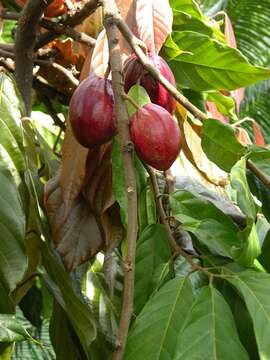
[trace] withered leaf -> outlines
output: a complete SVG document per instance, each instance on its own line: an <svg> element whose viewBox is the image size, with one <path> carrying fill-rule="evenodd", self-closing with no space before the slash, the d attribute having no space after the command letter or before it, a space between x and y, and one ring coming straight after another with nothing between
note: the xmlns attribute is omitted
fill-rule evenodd
<svg viewBox="0 0 270 360"><path fill-rule="evenodd" d="M61 186L55 186L55 179L51 179L46 186L45 190L45 191L47 195L45 204L49 220L53 234L53 239L56 249L62 257L65 266L68 271L75 269L80 264L91 258L94 255L103 248L103 239L94 215L86 201L79 195L73 202L67 215L64 216L65 210L63 200L61 194ZM49 192L46 191L47 187Z"/></svg>

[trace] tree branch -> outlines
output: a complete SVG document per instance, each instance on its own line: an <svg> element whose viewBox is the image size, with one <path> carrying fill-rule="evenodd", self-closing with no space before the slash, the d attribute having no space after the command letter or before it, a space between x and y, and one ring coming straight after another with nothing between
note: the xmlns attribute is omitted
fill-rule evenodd
<svg viewBox="0 0 270 360"><path fill-rule="evenodd" d="M61 19L58 24L60 24L66 26L73 27L78 25L81 23L89 16L100 6L102 5L102 0L88 0L87 2L83 4L83 7L79 2L74 12L72 12ZM35 48L37 49L44 46L45 45L56 38L58 35L53 32L49 31L40 36L36 44Z"/></svg>
<svg viewBox="0 0 270 360"><path fill-rule="evenodd" d="M124 289L121 316L115 350L113 356L113 360L119 360L123 358L129 325L133 310L134 284L136 244L138 223L137 216L137 197L135 171L133 165L133 145L130 139L129 128L129 118L124 98L123 78L122 69L122 63L119 42L119 33L116 25L113 20L118 11L114 0L104 0L104 24L107 34L109 46L110 61L110 65L112 73L112 83L115 101L115 110L117 121L117 125L124 167L126 190L128 201L128 216L127 239L127 247L124 262Z"/></svg>
<svg viewBox="0 0 270 360"><path fill-rule="evenodd" d="M76 41L88 46L91 47L95 46L96 40L83 32L80 32L74 29L70 26L69 25L65 25L59 22L55 22L48 19L42 18L39 25L44 28L53 32L56 37L60 35L65 35L71 38ZM20 17L20 13L14 12L10 12L4 9L0 10L0 18L18 21Z"/></svg>
<svg viewBox="0 0 270 360"><path fill-rule="evenodd" d="M42 0L28 0L23 9L18 23L15 39L15 75L17 84L25 104L26 112L26 116L31 116L31 95L33 75L33 60L34 48L39 22L46 7L50 1L46 2Z"/></svg>

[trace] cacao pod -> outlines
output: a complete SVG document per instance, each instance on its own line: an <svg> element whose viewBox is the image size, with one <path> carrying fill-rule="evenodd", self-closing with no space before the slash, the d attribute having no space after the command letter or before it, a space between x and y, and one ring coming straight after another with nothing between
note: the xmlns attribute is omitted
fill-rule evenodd
<svg viewBox="0 0 270 360"><path fill-rule="evenodd" d="M180 129L170 113L161 106L154 104L147 104L133 114L130 120L130 134L136 151L139 157L147 164L158 170L168 170L172 164L176 159L181 149L181 136Z"/></svg>
<svg viewBox="0 0 270 360"><path fill-rule="evenodd" d="M127 59L124 65L124 73L125 81L124 88L127 93L131 87L137 83L145 88L149 95L152 102L156 104L165 108L168 112L173 113L176 107L176 102L175 100L162 85L149 74L145 72L142 65L137 58L136 54L131 54ZM174 86L176 85L174 76L170 68L163 58L162 58L156 54L149 54L148 57L149 62L158 69L163 76Z"/></svg>
<svg viewBox="0 0 270 360"><path fill-rule="evenodd" d="M80 144L86 147L91 148L109 141L114 135L116 130L116 126L114 112L114 102L111 81L107 79L99 77L92 73L91 75L81 82L81 83L75 91L72 96L69 109L69 118L72 130L75 137Z"/></svg>

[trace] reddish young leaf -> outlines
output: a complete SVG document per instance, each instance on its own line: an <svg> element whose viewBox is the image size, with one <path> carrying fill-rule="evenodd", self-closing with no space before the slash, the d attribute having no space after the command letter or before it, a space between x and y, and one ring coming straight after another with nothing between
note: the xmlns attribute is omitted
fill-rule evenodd
<svg viewBox="0 0 270 360"><path fill-rule="evenodd" d="M136 20L137 24L138 36L146 45L149 52L153 52L158 53L160 50L166 39L172 30L172 25L173 17L171 8L168 0L137 0L136 5Z"/></svg>
<svg viewBox="0 0 270 360"><path fill-rule="evenodd" d="M261 131L261 128L258 123L254 120L252 121L254 136L255 144L258 146L264 147L265 145L265 141L263 135Z"/></svg>
<svg viewBox="0 0 270 360"><path fill-rule="evenodd" d="M209 112L210 112L212 117L225 123L227 123L229 122L227 117L223 116L218 110L214 102L206 101L206 107Z"/></svg>
<svg viewBox="0 0 270 360"><path fill-rule="evenodd" d="M228 15L225 12L225 28L224 30L225 34L225 38L229 46L234 47L232 48L237 48L237 45L235 36L232 24ZM239 113L241 103L244 98L244 88L241 88L231 92L232 97L235 99L237 112Z"/></svg>
<svg viewBox="0 0 270 360"><path fill-rule="evenodd" d="M242 128L238 127L236 129L236 137L239 142L243 145L252 145L252 142L246 130Z"/></svg>

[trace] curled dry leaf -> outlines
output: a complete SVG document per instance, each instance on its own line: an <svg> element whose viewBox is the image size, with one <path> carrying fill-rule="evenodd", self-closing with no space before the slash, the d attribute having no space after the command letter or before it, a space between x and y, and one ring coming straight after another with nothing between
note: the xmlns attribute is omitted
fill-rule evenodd
<svg viewBox="0 0 270 360"><path fill-rule="evenodd" d="M55 54L54 57L54 61L68 70L75 73L75 75L80 72L84 63L85 59L85 54L80 51L80 49L76 50L75 43L72 39L68 38L64 40L56 40L48 44L46 48L49 49L54 50ZM51 66L45 66L41 65L39 70L37 74L45 79L45 80L59 91L69 96L71 95L75 89L74 85L72 85L67 77L63 72L56 68Z"/></svg>
<svg viewBox="0 0 270 360"><path fill-rule="evenodd" d="M73 202L67 215L64 215L65 211L61 190L58 179L54 178L48 182L45 188L46 195L45 204L53 235L53 239L56 249L62 257L64 265L68 271L72 271L79 265L93 256L103 247L103 239L94 215L89 206L82 196L78 196Z"/></svg>
<svg viewBox="0 0 270 360"><path fill-rule="evenodd" d="M158 53L160 50L166 39L172 30L173 14L168 0L136 0L136 21L137 25L138 37L145 43L147 47L149 52L153 52Z"/></svg>
<svg viewBox="0 0 270 360"><path fill-rule="evenodd" d="M86 158L87 160L88 149L82 146L77 142L72 133L69 123L66 130L62 154L62 165L60 177L60 184L62 191L62 197L64 205L64 217L66 218L71 206L73 201L79 194L84 180L85 174Z"/></svg>
<svg viewBox="0 0 270 360"><path fill-rule="evenodd" d="M85 183L83 189L83 194L89 205L96 217L102 231L106 245L106 251L110 251L119 244L123 236L123 231L120 218L119 209L112 192L112 166L111 162L112 146L110 142L100 147L89 151L87 162L87 171L85 179Z"/></svg>

